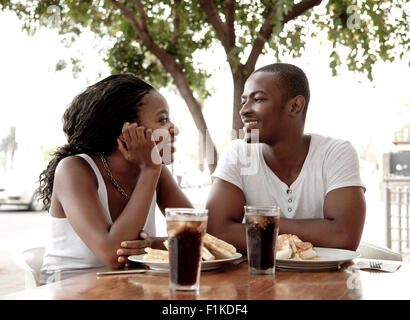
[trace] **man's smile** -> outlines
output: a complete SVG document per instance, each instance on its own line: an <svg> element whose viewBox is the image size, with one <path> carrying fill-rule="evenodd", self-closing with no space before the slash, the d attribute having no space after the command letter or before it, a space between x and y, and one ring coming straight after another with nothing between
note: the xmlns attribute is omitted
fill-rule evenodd
<svg viewBox="0 0 410 320"><path fill-rule="evenodd" d="M254 119L242 119L243 122L245 126L244 127L245 130L248 131L249 131L258 127L259 121Z"/></svg>

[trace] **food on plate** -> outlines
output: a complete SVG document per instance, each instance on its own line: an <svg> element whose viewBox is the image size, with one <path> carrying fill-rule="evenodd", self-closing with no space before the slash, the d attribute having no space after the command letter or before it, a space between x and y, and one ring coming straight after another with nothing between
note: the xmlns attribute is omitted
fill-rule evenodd
<svg viewBox="0 0 410 320"><path fill-rule="evenodd" d="M202 246L201 252L201 256L202 260L206 261L215 260L215 256L204 246ZM163 243L167 250L169 250L168 247L168 240L165 240Z"/></svg>
<svg viewBox="0 0 410 320"><path fill-rule="evenodd" d="M303 242L298 236L290 234L282 234L278 236L277 245L276 255L276 259L282 259L305 260L311 260L316 259L317 255L311 242Z"/></svg>
<svg viewBox="0 0 410 320"><path fill-rule="evenodd" d="M201 257L203 261L209 261L217 259L225 259L230 258L234 256L236 252L236 248L230 244L207 233L203 237L203 245L201 251ZM144 249L147 253L143 258L144 261L168 261L169 257L169 252L165 250L155 249L148 247ZM164 240L163 244L168 251L168 240Z"/></svg>
<svg viewBox="0 0 410 320"><path fill-rule="evenodd" d="M215 260L215 256L203 245L201 251L201 256L204 261L206 261Z"/></svg>
<svg viewBox="0 0 410 320"><path fill-rule="evenodd" d="M164 250L157 249L153 249L149 247L147 247L146 249L145 247L145 252L147 252L147 253L143 258L144 261L168 261L168 251Z"/></svg>
<svg viewBox="0 0 410 320"><path fill-rule="evenodd" d="M214 255L216 259L225 259L230 258L234 256L237 250L234 246L218 238L207 233L204 236L204 246Z"/></svg>

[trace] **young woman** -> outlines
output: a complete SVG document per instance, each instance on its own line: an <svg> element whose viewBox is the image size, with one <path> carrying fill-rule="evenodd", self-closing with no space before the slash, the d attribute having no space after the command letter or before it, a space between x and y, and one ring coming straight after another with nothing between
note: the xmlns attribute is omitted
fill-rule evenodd
<svg viewBox="0 0 410 320"><path fill-rule="evenodd" d="M175 137L179 131L169 119L169 108L163 96L150 85L131 74L116 74L108 77L89 87L75 98L63 116L63 129L67 137L68 143L58 149L44 172L40 176L40 191L45 207L49 210L51 235L45 254L40 276L40 283L45 283L51 279L63 279L96 268L107 266L111 268L122 268L127 262L126 256L141 253L146 246L162 248L162 239L148 237L155 234L155 203L163 212L166 207L192 207L191 203L178 187L171 174L164 164L172 163Z"/></svg>

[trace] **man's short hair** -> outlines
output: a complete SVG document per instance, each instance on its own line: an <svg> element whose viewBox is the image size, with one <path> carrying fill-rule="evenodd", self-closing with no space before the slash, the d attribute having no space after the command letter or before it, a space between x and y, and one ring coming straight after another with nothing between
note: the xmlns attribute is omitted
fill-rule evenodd
<svg viewBox="0 0 410 320"><path fill-rule="evenodd" d="M277 74L279 77L280 84L283 90L282 101L284 102L298 95L304 96L305 100L305 106L303 112L304 119L306 116L307 110L310 98L310 92L308 80L304 72L298 67L294 65L285 63L275 63L273 64L267 65L256 70L254 73L259 72L269 72Z"/></svg>

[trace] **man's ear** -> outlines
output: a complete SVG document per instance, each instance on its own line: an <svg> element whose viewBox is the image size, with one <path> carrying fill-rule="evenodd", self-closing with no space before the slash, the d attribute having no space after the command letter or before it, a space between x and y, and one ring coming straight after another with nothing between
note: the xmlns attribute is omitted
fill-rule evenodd
<svg viewBox="0 0 410 320"><path fill-rule="evenodd" d="M306 103L304 96L300 95L297 96L293 98L289 101L290 105L290 114L294 116L296 116L302 114L305 106L305 101Z"/></svg>

